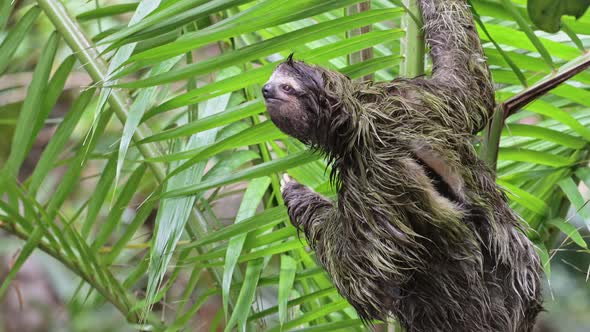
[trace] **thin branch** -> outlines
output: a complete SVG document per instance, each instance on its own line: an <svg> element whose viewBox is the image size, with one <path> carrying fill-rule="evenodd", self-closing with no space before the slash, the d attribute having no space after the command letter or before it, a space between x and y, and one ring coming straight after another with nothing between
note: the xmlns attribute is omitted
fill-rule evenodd
<svg viewBox="0 0 590 332"><path fill-rule="evenodd" d="M406 10L406 14L402 19L402 27L406 33L401 42L401 52L404 58L400 66L400 75L404 77L413 78L424 74L425 58L425 41L422 29L422 17L416 0L403 0L402 4Z"/></svg>
<svg viewBox="0 0 590 332"><path fill-rule="evenodd" d="M585 54L569 62L563 66L556 72L546 77L507 100L500 105L500 109L504 110L504 119L512 115L530 103L544 95L561 84L590 67L590 52L587 51Z"/></svg>
<svg viewBox="0 0 590 332"><path fill-rule="evenodd" d="M547 76L524 90L498 105L491 122L483 134L483 141L481 146L479 155L482 160L484 160L491 169L495 169L496 167L501 134L506 118L514 114L527 105L539 98L566 81L590 67L590 52L588 52L562 66L559 70L552 74Z"/></svg>
<svg viewBox="0 0 590 332"><path fill-rule="evenodd" d="M500 107L496 109L489 125L485 129L482 134L483 141L480 147L479 156L492 170L496 169L500 140L505 118L503 117L504 112L500 105Z"/></svg>

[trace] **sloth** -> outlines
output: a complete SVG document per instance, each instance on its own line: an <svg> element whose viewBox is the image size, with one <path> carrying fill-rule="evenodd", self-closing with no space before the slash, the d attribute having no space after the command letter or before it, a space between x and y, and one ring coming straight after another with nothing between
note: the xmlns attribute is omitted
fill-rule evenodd
<svg viewBox="0 0 590 332"><path fill-rule="evenodd" d="M289 58L278 66L262 90L270 118L280 130L324 153L332 167L331 178L337 189L337 199L333 201L294 181L286 182L282 193L291 222L303 233L340 294L355 308L360 318L366 323L395 317L407 331L489 331L508 332L532 331L537 314L542 310L540 278L541 266L533 245L523 232L526 228L508 205L505 196L496 185L493 171L478 158L472 143L474 135L487 125L495 106L493 83L473 21L470 8L465 0L420 0L419 4L425 24L424 29L433 65L431 77L401 78L386 83L356 82L339 73Z"/></svg>

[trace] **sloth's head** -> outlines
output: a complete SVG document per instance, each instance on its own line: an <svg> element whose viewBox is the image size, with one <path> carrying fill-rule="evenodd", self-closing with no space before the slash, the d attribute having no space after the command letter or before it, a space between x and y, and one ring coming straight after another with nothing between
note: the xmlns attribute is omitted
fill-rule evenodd
<svg viewBox="0 0 590 332"><path fill-rule="evenodd" d="M295 61L290 57L278 66L262 90L266 106L272 121L279 129L305 143L319 145L325 142L327 133L332 122L341 112L341 95L346 89L342 88L351 82L346 76L318 67Z"/></svg>

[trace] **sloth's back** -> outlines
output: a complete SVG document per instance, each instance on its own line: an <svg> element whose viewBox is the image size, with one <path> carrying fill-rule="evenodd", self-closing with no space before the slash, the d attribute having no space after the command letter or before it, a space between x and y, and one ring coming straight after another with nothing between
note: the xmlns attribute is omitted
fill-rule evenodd
<svg viewBox="0 0 590 332"><path fill-rule="evenodd" d="M439 135L440 139L419 145L432 148L430 155L439 153L443 159L450 158L451 167L456 167L463 186L462 197L456 201L442 194L415 153L413 144L425 134L404 125L400 119L391 116L396 112L405 116L404 121L415 121L423 116L418 105L416 110L407 105L395 105L396 99L385 96L389 114L384 112L384 99L375 99L371 108L374 130L379 135L369 151L360 151L363 167L350 161L340 169L342 185L338 197L338 208L332 221L322 226L324 239L317 248L318 257L329 272L340 293L347 298L363 319L383 319L392 313L411 331L528 331L532 329L534 319L540 310L540 266L531 242L517 229L519 222L496 185L491 173L476 156L465 135ZM463 170L453 165L453 161L463 163Z"/></svg>

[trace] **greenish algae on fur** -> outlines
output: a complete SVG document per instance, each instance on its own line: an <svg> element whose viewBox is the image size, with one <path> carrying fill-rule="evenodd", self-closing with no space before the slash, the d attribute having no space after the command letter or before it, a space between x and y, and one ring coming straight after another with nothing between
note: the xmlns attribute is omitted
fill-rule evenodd
<svg viewBox="0 0 590 332"><path fill-rule="evenodd" d="M496 185L493 172L477 156L471 143L473 136L487 124L495 106L493 85L468 5L462 0L420 0L426 35L433 61L432 78L397 79L388 83L357 83L338 73L290 59L278 67L268 84L267 107L271 118L280 129L325 153L333 167L332 177L339 188L335 203L294 181L285 186L283 194L292 223L304 232L320 263L327 271L340 294L350 302L364 321L396 317L407 331L531 331L536 317L541 308L540 263L532 243L522 232L523 226ZM284 90L280 93L269 90L275 85Z"/></svg>

